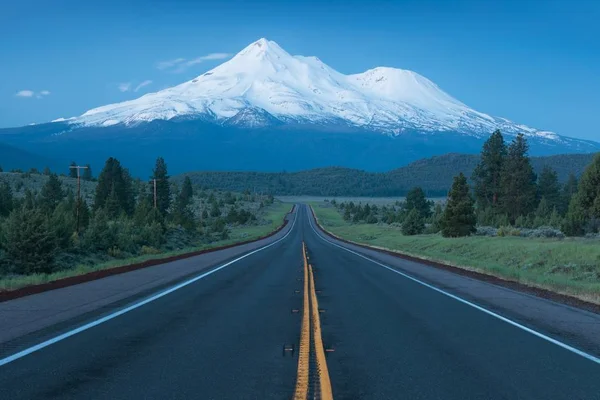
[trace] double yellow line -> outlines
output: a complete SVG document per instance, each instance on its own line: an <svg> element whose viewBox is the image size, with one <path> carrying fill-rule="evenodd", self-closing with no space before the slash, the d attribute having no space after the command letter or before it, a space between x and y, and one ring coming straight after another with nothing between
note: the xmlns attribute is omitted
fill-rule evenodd
<svg viewBox="0 0 600 400"><path fill-rule="evenodd" d="M303 307L300 342L296 387L294 395L294 400L307 400L310 378L311 331L315 351L316 371L319 385L315 390L319 389L320 399L325 400L333 400L332 391L322 338L318 304L315 288L313 271L312 266L308 264L307 252L305 243L303 241L302 248L304 269L303 267L304 276Z"/></svg>

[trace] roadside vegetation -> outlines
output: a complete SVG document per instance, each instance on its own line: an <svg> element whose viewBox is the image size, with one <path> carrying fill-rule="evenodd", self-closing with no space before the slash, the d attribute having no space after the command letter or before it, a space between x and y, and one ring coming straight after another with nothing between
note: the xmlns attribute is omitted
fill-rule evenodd
<svg viewBox="0 0 600 400"><path fill-rule="evenodd" d="M78 202L76 173L70 176L59 176L46 169L41 174L37 171L0 173L0 290L10 290L27 285L41 283L98 270L220 246L261 237L273 231L281 225L290 205L276 202L272 195L260 195L248 192L238 193L195 187L188 178L178 185L169 180L166 164L162 158L158 158L149 182L133 179L117 159L109 158L97 179L93 178L90 170L82 174L81 196ZM156 195L153 187L156 178Z"/></svg>
<svg viewBox="0 0 600 400"><path fill-rule="evenodd" d="M321 224L332 233L346 239L499 276L527 284L576 295L600 303L600 155L595 156L578 181L574 175L570 176L564 185L559 182L556 172L550 167L543 168L539 175L535 174L529 159L527 142L523 136L519 136L507 146L501 134L497 130L484 145L480 160L469 181L462 173L455 177L446 202L429 201L420 187L413 188L407 195L405 200L382 206L333 200L315 204L314 208Z"/></svg>

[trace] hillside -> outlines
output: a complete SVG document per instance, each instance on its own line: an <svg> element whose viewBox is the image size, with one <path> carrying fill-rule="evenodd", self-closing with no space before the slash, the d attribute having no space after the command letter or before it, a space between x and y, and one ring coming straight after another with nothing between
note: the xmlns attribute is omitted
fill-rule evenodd
<svg viewBox="0 0 600 400"><path fill-rule="evenodd" d="M452 182L452 178L460 172L470 176L478 161L478 155L452 153L416 161L406 166L383 173L375 173L354 169L335 167L322 168L290 173L286 172L267 173L263 172L239 172L199 171L179 175L172 178L177 182L182 181L184 176L189 176L193 183L204 187L238 191L247 190L272 193L280 195L351 196L403 196L413 186L421 186L429 196L444 196ZM557 171L560 181L564 182L571 172L579 176L587 164L593 159L593 154L569 154L531 158L535 171L540 171L546 164Z"/></svg>

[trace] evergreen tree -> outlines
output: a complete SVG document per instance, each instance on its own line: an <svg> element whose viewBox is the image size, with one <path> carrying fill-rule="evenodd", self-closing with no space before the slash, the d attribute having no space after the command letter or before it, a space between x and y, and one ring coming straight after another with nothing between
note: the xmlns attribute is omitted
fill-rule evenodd
<svg viewBox="0 0 600 400"><path fill-rule="evenodd" d="M422 220L430 217L431 213L432 202L427 200L424 192L422 188L418 187L413 187L407 194L404 206L404 210L407 212L413 211L411 210L416 209L419 214L419 218Z"/></svg>
<svg viewBox="0 0 600 400"><path fill-rule="evenodd" d="M511 223L514 223L519 216L526 216L535 208L536 190L536 176L530 163L528 155L528 145L525 138L522 134L518 134L508 148L508 154L504 164L501 179L502 192L501 205L503 210L508 216Z"/></svg>
<svg viewBox="0 0 600 400"><path fill-rule="evenodd" d="M117 214L123 211L130 216L133 213L135 205L134 192L133 194L131 178L127 170L123 168L117 159L110 157L106 162L103 169L98 177L98 183L96 187L94 206L95 210L104 207L106 202L114 191L114 196L118 205L119 210Z"/></svg>
<svg viewBox="0 0 600 400"><path fill-rule="evenodd" d="M207 220L209 217L208 211L205 208L202 212L201 216L202 220Z"/></svg>
<svg viewBox="0 0 600 400"><path fill-rule="evenodd" d="M65 249L70 247L72 243L70 238L75 230L76 220L75 221L76 216L73 212L73 204L68 200L62 200L55 209L50 218L50 226L57 241L58 248Z"/></svg>
<svg viewBox="0 0 600 400"><path fill-rule="evenodd" d="M166 214L170 206L171 198L170 189L169 178L167 170L167 166L163 158L159 157L156 161L155 167L151 179L156 179L156 188L157 208L162 214Z"/></svg>
<svg viewBox="0 0 600 400"><path fill-rule="evenodd" d="M220 208L217 202L216 201L212 203L210 215L212 216L210 217L219 217L221 214Z"/></svg>
<svg viewBox="0 0 600 400"><path fill-rule="evenodd" d="M8 183L4 181L0 181L0 216L5 217L9 215L13 208L13 195L11 187Z"/></svg>
<svg viewBox="0 0 600 400"><path fill-rule="evenodd" d="M476 167L471 178L474 182L474 191L478 207L482 209L489 207L496 207L499 203L502 190L501 177L507 155L507 148L500 130L496 130L483 145L480 161Z"/></svg>
<svg viewBox="0 0 600 400"><path fill-rule="evenodd" d="M46 166L43 171L43 175L49 176L51 173L51 171L49 167L47 166Z"/></svg>
<svg viewBox="0 0 600 400"><path fill-rule="evenodd" d="M80 207L79 212L80 213L79 218L80 230L85 230L89 224L90 220L90 210L88 206L87 202L82 200L79 207ZM76 209L74 208L73 210L75 218L76 218Z"/></svg>
<svg viewBox="0 0 600 400"><path fill-rule="evenodd" d="M586 169L582 175L578 185L577 193L573 197L570 203L565 224L565 233L572 235L578 235L584 233L593 233L598 229L595 227L584 229L590 221L600 219L600 154L597 154L592 162Z"/></svg>
<svg viewBox="0 0 600 400"><path fill-rule="evenodd" d="M352 217L351 213L349 208L345 208L344 214L343 215L343 219L346 221L350 221Z"/></svg>
<svg viewBox="0 0 600 400"><path fill-rule="evenodd" d="M402 225L402 233L405 235L415 235L423 233L425 227L424 222L419 212L416 208L413 208L408 214L404 221Z"/></svg>
<svg viewBox="0 0 600 400"><path fill-rule="evenodd" d="M183 183L179 196L180 201L183 201L185 205L191 204L190 203L194 194L192 184L190 178L186 176Z"/></svg>
<svg viewBox="0 0 600 400"><path fill-rule="evenodd" d="M193 192L190 179L186 175L182 188L177 197L174 209L174 221L186 229L192 231L195 227L194 214L190 208Z"/></svg>
<svg viewBox="0 0 600 400"><path fill-rule="evenodd" d="M81 179L85 180L86 181L91 181L93 178L92 170L90 164L86 164L85 167L86 167L83 171Z"/></svg>
<svg viewBox="0 0 600 400"><path fill-rule="evenodd" d="M431 233L437 233L441 231L442 227L442 220L444 212L444 211L440 203L439 202L435 204L433 213L431 219L431 225L429 229L427 230Z"/></svg>
<svg viewBox="0 0 600 400"><path fill-rule="evenodd" d="M567 181L564 186L562 190L561 197L561 203L559 207L559 211L563 214L567 212L570 202L573 197L577 192L578 188L578 181L576 177L573 173L570 173Z"/></svg>
<svg viewBox="0 0 600 400"><path fill-rule="evenodd" d="M73 161L70 163L69 174L68 176L72 178L77 178L77 169L75 168L71 168L76 166L78 165L74 162L76 161Z"/></svg>
<svg viewBox="0 0 600 400"><path fill-rule="evenodd" d="M46 211L52 212L56 207L60 201L65 197L65 193L62 187L62 183L56 174L51 174L46 182L42 188L40 196L40 200L42 207L44 207Z"/></svg>
<svg viewBox="0 0 600 400"><path fill-rule="evenodd" d="M456 237L467 236L475 232L476 218L474 210L474 202L469 193L469 188L466 177L461 172L454 180L448 199L441 222L442 228L442 235L445 237Z"/></svg>
<svg viewBox="0 0 600 400"><path fill-rule="evenodd" d="M38 208L28 209L22 207L12 211L5 223L4 233L2 237L3 242L2 245L10 262L13 266L15 273L20 274L47 273L52 271L54 258L56 249L56 241L47 219L43 212Z"/></svg>
<svg viewBox="0 0 600 400"><path fill-rule="evenodd" d="M539 176L538 181L538 196L541 200L543 198L547 201L548 215L552 209L561 205L561 190L557 173L550 166L545 166Z"/></svg>

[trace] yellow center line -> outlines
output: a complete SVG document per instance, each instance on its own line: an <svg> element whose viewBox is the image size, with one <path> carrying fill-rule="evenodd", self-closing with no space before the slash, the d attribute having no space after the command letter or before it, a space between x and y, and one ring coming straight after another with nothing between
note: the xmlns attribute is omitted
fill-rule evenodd
<svg viewBox="0 0 600 400"><path fill-rule="evenodd" d="M322 339L318 302L315 289L313 269L311 265L309 265L310 289L311 293L312 313L312 320L313 338L315 346L316 358L320 387L321 400L333 400L333 396L329 374L325 356L325 352Z"/></svg>
<svg viewBox="0 0 600 400"><path fill-rule="evenodd" d="M303 252L304 275L303 308L300 343L299 349L297 378L294 396L294 400L306 400L308 395L309 375L309 361L310 339L310 325L309 292L308 265L306 255L305 245L303 242L302 254Z"/></svg>

